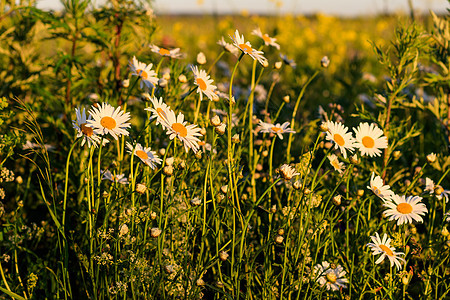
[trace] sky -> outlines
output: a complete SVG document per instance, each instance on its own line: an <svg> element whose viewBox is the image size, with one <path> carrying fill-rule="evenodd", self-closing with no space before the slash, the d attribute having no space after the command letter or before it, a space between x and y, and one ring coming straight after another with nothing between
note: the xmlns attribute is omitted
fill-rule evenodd
<svg viewBox="0 0 450 300"><path fill-rule="evenodd" d="M188 14L195 13L201 14L218 13L222 14L227 13L239 13L245 10L251 13L270 14L287 13L304 14L321 13L345 16L367 15L388 12L408 11L408 0L153 0L153 6L156 14L171 14L184 13ZM445 12L450 6L448 0L412 0L413 6L416 11L426 13L430 10L437 12ZM48 9L58 9L62 7L59 0L37 0L38 7ZM96 0L98 4L104 0ZM282 4L278 8L276 3Z"/></svg>

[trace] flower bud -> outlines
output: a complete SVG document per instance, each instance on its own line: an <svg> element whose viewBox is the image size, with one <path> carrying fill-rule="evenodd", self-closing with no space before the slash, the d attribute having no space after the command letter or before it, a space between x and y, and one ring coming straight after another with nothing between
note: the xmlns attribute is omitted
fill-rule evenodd
<svg viewBox="0 0 450 300"><path fill-rule="evenodd" d="M187 81L187 79L185 75L184 74L180 74L178 78L178 81L182 83L186 83Z"/></svg>
<svg viewBox="0 0 450 300"><path fill-rule="evenodd" d="M172 176L173 174L173 172L174 170L172 165L168 165L163 168L163 173L167 176Z"/></svg>
<svg viewBox="0 0 450 300"><path fill-rule="evenodd" d="M397 150L393 152L393 156L395 160L396 159L400 158L401 154L401 151Z"/></svg>
<svg viewBox="0 0 450 300"><path fill-rule="evenodd" d="M430 164L435 162L436 160L436 155L435 153L432 153L428 154L426 158L427 158L427 160Z"/></svg>
<svg viewBox="0 0 450 300"><path fill-rule="evenodd" d="M299 190L302 188L302 184L300 180L298 180L294 182L293 185L294 189Z"/></svg>
<svg viewBox="0 0 450 300"><path fill-rule="evenodd" d="M215 128L216 133L220 134L218 135L223 135L225 133L226 127L225 123L221 123L220 125Z"/></svg>
<svg viewBox="0 0 450 300"><path fill-rule="evenodd" d="M290 101L290 97L291 96L287 95L283 97L283 101L286 103L289 103Z"/></svg>
<svg viewBox="0 0 450 300"><path fill-rule="evenodd" d="M206 129L205 128L201 128L200 133L201 134L204 136L205 134L206 136Z"/></svg>
<svg viewBox="0 0 450 300"><path fill-rule="evenodd" d="M223 185L220 189L223 194L227 194L228 189L228 185Z"/></svg>
<svg viewBox="0 0 450 300"><path fill-rule="evenodd" d="M200 198L198 197L194 197L196 198L191 199L191 201L190 201L193 206L199 206L202 202Z"/></svg>
<svg viewBox="0 0 450 300"><path fill-rule="evenodd" d="M161 229L160 229L156 227L152 228L151 229L151 237L155 238L159 236L161 233L162 232Z"/></svg>
<svg viewBox="0 0 450 300"><path fill-rule="evenodd" d="M214 126L215 126L215 127L220 125L221 123L221 121L218 115L215 115L214 117L210 119L210 123Z"/></svg>
<svg viewBox="0 0 450 300"><path fill-rule="evenodd" d="M278 244L282 244L282 243L284 239L284 237L280 235L277 235L275 238L275 242Z"/></svg>
<svg viewBox="0 0 450 300"><path fill-rule="evenodd" d="M202 278L200 278L196 281L196 285L199 286L204 286L206 284Z"/></svg>
<svg viewBox="0 0 450 300"><path fill-rule="evenodd" d="M197 56L197 63L201 65L202 65L206 63L206 57L204 53L203 52L199 52Z"/></svg>
<svg viewBox="0 0 450 300"><path fill-rule="evenodd" d="M162 77L164 79L168 81L169 81L171 77L169 72L165 72Z"/></svg>
<svg viewBox="0 0 450 300"><path fill-rule="evenodd" d="M271 213L276 213L277 210L276 205L273 205L270 210Z"/></svg>
<svg viewBox="0 0 450 300"><path fill-rule="evenodd" d="M136 192L140 193L138 194L143 194L147 191L147 187L143 184L139 183L137 184L136 185Z"/></svg>
<svg viewBox="0 0 450 300"><path fill-rule="evenodd" d="M153 212L153 210L150 214L150 218L153 220L155 220L157 216L156 212Z"/></svg>
<svg viewBox="0 0 450 300"><path fill-rule="evenodd" d="M357 194L360 198L361 197L364 195L364 190L360 189L357 190Z"/></svg>
<svg viewBox="0 0 450 300"><path fill-rule="evenodd" d="M333 197L332 200L335 205L338 206L341 204L342 197L341 195L337 195Z"/></svg>
<svg viewBox="0 0 450 300"><path fill-rule="evenodd" d="M282 67L282 63L283 62L279 61L275 63L275 67L276 69L280 69Z"/></svg>
<svg viewBox="0 0 450 300"><path fill-rule="evenodd" d="M319 127L322 132L327 132L329 128L328 129L328 124L326 122L322 122L319 126Z"/></svg>
<svg viewBox="0 0 450 300"><path fill-rule="evenodd" d="M277 233L279 234L277 235L284 235L285 231L283 228L280 228Z"/></svg>
<svg viewBox="0 0 450 300"><path fill-rule="evenodd" d="M329 58L326 56L324 56L321 60L321 65L323 68L327 68L330 62Z"/></svg>
<svg viewBox="0 0 450 300"><path fill-rule="evenodd" d="M262 64L263 67L265 68L269 66L268 60L264 60Z"/></svg>
<svg viewBox="0 0 450 300"><path fill-rule="evenodd" d="M351 163L356 165L357 163L358 165L359 161L357 154L354 154L354 155L350 157L350 161Z"/></svg>
<svg viewBox="0 0 450 300"><path fill-rule="evenodd" d="M122 81L122 85L123 87L128 88L129 86L129 79L126 79Z"/></svg>
<svg viewBox="0 0 450 300"><path fill-rule="evenodd" d="M129 229L127 225L126 224L122 224L119 230L119 236L123 236L127 234L129 231Z"/></svg>
<svg viewBox="0 0 450 300"><path fill-rule="evenodd" d="M168 82L165 78L160 78L158 81L158 85L163 88L167 86Z"/></svg>
<svg viewBox="0 0 450 300"><path fill-rule="evenodd" d="M232 142L236 144L239 143L240 143L240 138L239 134L234 134L232 137Z"/></svg>
<svg viewBox="0 0 450 300"><path fill-rule="evenodd" d="M221 261L226 261L229 256L229 255L226 251L223 251L219 252L219 257Z"/></svg>

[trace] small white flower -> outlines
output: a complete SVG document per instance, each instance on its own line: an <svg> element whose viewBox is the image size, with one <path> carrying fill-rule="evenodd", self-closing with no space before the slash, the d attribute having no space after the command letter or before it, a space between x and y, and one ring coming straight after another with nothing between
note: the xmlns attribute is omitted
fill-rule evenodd
<svg viewBox="0 0 450 300"><path fill-rule="evenodd" d="M162 160L162 159L158 157L155 151L151 151L151 147L144 147L139 143L137 143L134 147L128 142L126 143L128 150L128 152L135 155L140 158L141 161L152 168L153 169L155 169L157 164L161 164Z"/></svg>
<svg viewBox="0 0 450 300"><path fill-rule="evenodd" d="M343 125L343 124L339 122L327 121L327 125L328 129L326 139L331 141L335 143L335 149L339 148L344 158L347 158L347 154L346 150L353 151L355 147L355 140L353 137L351 132L347 132L348 128Z"/></svg>
<svg viewBox="0 0 450 300"><path fill-rule="evenodd" d="M271 37L267 34L262 34L262 33L259 27L252 31L252 34L257 36L264 40L265 45L267 46L269 45L274 47L278 50L280 50L280 46L277 42L276 44L276 38L273 38Z"/></svg>
<svg viewBox="0 0 450 300"><path fill-rule="evenodd" d="M334 154L330 154L332 155L328 155L328 157L327 157L330 162L330 163L339 174L342 174L345 167L343 162L339 162L338 157Z"/></svg>
<svg viewBox="0 0 450 300"><path fill-rule="evenodd" d="M268 123L261 121L260 120L259 125L261 129L260 132L265 133L272 133L277 134L277 136L281 139L283 139L283 133L294 133L296 132L289 127L290 123L291 122L284 122L281 126L279 123L275 124Z"/></svg>
<svg viewBox="0 0 450 300"><path fill-rule="evenodd" d="M406 223L413 223L413 220L420 222L424 222L421 216L425 215L428 211L424 203L421 203L422 197L416 196L410 196L406 198L404 196L394 195L390 198L393 200L385 200L383 205L388 208L384 213L391 220L397 220L397 226Z"/></svg>
<svg viewBox="0 0 450 300"><path fill-rule="evenodd" d="M102 172L103 175L102 180L110 180L110 181L122 184L129 184L128 180L125 176L125 174L115 175L114 175L108 170Z"/></svg>
<svg viewBox="0 0 450 300"><path fill-rule="evenodd" d="M321 264L317 264L314 268L314 273L316 276L315 280L322 286L326 286L327 290L337 291L341 288L348 288L345 284L349 282L344 276L346 275L346 271L344 271L343 266L338 265L334 270L327 261L323 261Z"/></svg>
<svg viewBox="0 0 450 300"><path fill-rule="evenodd" d="M266 59L262 54L264 54L264 52L253 49L249 41L246 42L243 35L241 36L240 37L239 32L237 29L233 37L229 36L234 40L234 45L246 54L247 54L253 58L254 60L258 60L260 64L264 65L267 60Z"/></svg>
<svg viewBox="0 0 450 300"><path fill-rule="evenodd" d="M287 164L283 164L279 169L281 176L286 180L290 180L295 176L300 175L300 173L296 172L296 169Z"/></svg>
<svg viewBox="0 0 450 300"><path fill-rule="evenodd" d="M116 140L122 135L128 136L129 132L125 129L130 127L130 123L126 123L130 118L129 112L122 111L120 107L115 108L107 103L103 102L100 107L92 107L89 111L93 118L93 120L87 120L88 125L86 126L92 127L95 133L100 135L111 134Z"/></svg>
<svg viewBox="0 0 450 300"><path fill-rule="evenodd" d="M367 246L370 247L373 252L372 255L376 255L381 254L381 256L377 259L375 263L378 264L383 261L385 257L388 257L391 267L396 266L399 271L402 267L400 261L405 262L405 259L399 256L405 254L402 252L395 252L395 247L390 246L391 239L385 233L382 239L380 239L379 234L375 232L375 236L371 236L373 243L368 243Z"/></svg>
<svg viewBox="0 0 450 300"><path fill-rule="evenodd" d="M387 199L391 198L394 194L390 189L390 185L383 185L383 181L380 176L377 175L375 178L375 173L373 171L371 177L370 182L370 186L367 186L367 188L373 191L376 195L382 199Z"/></svg>
<svg viewBox="0 0 450 300"><path fill-rule="evenodd" d="M132 75L138 76L141 78L140 87L142 89L144 85L144 83L147 88L151 88L155 87L158 82L157 73L152 70L153 63L152 65L151 63L147 65L144 63L138 61L134 55L131 62L129 62L129 66L132 73Z"/></svg>

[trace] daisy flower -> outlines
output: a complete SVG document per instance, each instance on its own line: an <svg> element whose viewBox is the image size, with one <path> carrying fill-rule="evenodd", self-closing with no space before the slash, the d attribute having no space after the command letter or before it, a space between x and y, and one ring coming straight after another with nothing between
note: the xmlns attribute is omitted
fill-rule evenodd
<svg viewBox="0 0 450 300"><path fill-rule="evenodd" d="M199 148L198 142L200 141L196 136L203 136L200 132L201 128L197 127L195 124L187 125L187 121L184 121L184 115L180 112L176 117L174 112L170 110L168 114L168 120L166 126L167 131L166 133L172 141L177 136L183 143L187 153L191 148L195 154Z"/></svg>
<svg viewBox="0 0 450 300"><path fill-rule="evenodd" d="M361 155L369 155L370 157L377 156L381 156L381 149L387 148L388 144L387 138L383 135L383 131L377 127L375 123L370 124L368 123L360 123L356 129L354 128L356 142L355 145L361 151Z"/></svg>
<svg viewBox="0 0 450 300"><path fill-rule="evenodd" d="M349 282L344 276L346 275L346 271L344 271L343 267L339 265L335 268L331 268L330 263L324 260L321 264L317 264L314 268L314 274L316 274L316 281L322 286L326 286L327 290L337 291L341 288L348 288L345 284Z"/></svg>
<svg viewBox="0 0 450 300"><path fill-rule="evenodd" d="M280 50L280 45L274 41L276 41L276 38L273 38L271 37L267 34L262 34L262 33L259 27L252 31L252 34L257 36L264 40L265 45L268 46L270 46L269 45L274 47L278 50Z"/></svg>
<svg viewBox="0 0 450 300"><path fill-rule="evenodd" d="M429 194L437 193L436 194L436 198L439 200L443 200L441 199L445 198L445 202L448 202L450 193L450 190L446 190L439 186L440 185L435 185L434 181L427 177L425 183L426 186L424 190L425 192L429 192Z"/></svg>
<svg viewBox="0 0 450 300"><path fill-rule="evenodd" d="M412 223L414 220L418 222L423 222L421 215L425 215L428 211L424 203L421 203L422 197L418 196L410 196L406 198L403 194L403 196L395 195L395 194L391 197L392 201L388 200L384 201L384 206L388 208L384 213L391 220L397 220L397 226L406 223Z"/></svg>
<svg viewBox="0 0 450 300"><path fill-rule="evenodd" d="M231 44L226 42L224 39L224 37L222 37L221 40L220 40L216 43L221 46L227 51L234 55L234 56L238 56L239 54L239 49L235 47L235 46Z"/></svg>
<svg viewBox="0 0 450 300"><path fill-rule="evenodd" d="M366 245L372 249L372 255L376 255L381 254L381 256L377 259L375 263L378 264L383 261L385 257L389 258L391 268L395 265L399 271L402 267L400 261L405 262L405 259L399 256L405 254L402 252L395 252L395 247L390 246L391 238L388 238L386 232L381 240L378 233L375 233L375 236L370 236L373 242Z"/></svg>
<svg viewBox="0 0 450 300"><path fill-rule="evenodd" d="M149 45L150 48L152 52L160 54L161 56L165 56L178 59L181 58L183 58L184 55L180 52L180 48L177 48L169 50L165 48L159 47L155 45L151 44L153 45Z"/></svg>
<svg viewBox="0 0 450 300"><path fill-rule="evenodd" d="M369 186L366 187L371 190L379 197L383 199L387 199L391 198L394 194L390 189L390 185L383 185L383 181L380 176L377 175L375 178L375 172L372 172L372 173L369 185Z"/></svg>
<svg viewBox="0 0 450 300"><path fill-rule="evenodd" d="M261 132L266 133L272 133L277 134L280 139L283 139L283 133L295 133L295 131L290 128L289 127L290 123L289 122L285 122L281 125L278 123L274 125L275 124L268 123L261 121L259 122L260 130Z"/></svg>
<svg viewBox="0 0 450 300"><path fill-rule="evenodd" d="M326 139L335 142L335 149L339 148L344 158L347 158L346 150L353 151L355 146L355 141L353 137L351 132L347 132L348 128L343 125L343 124L339 122L328 121L326 122L328 129Z"/></svg>
<svg viewBox="0 0 450 300"><path fill-rule="evenodd" d="M151 97L147 92L143 95L152 102L153 106L153 109L152 107L148 107L143 110L149 111L153 114L152 115L149 120L156 118L156 125L161 124L166 124L168 119L168 112L170 111L170 107L166 104L163 101L162 97L161 96L159 100L155 97Z"/></svg>
<svg viewBox="0 0 450 300"><path fill-rule="evenodd" d="M138 61L134 55L132 61L129 62L129 66L133 76L134 75L138 76L141 78L140 87L142 89L144 85L144 83L147 88L151 88L155 87L158 82L157 73L153 70L151 70L153 65L151 63L147 65L144 63Z"/></svg>
<svg viewBox="0 0 450 300"><path fill-rule="evenodd" d="M238 30L236 30L234 36L232 37L230 36L234 42L233 46L235 46L241 50L246 54L250 55L254 60L259 60L257 61L263 65L264 65L267 60L266 59L262 54L264 54L264 52L253 49L249 41L245 42L244 35L240 36Z"/></svg>
<svg viewBox="0 0 450 300"><path fill-rule="evenodd" d="M286 180L290 180L295 176L300 175L300 173L296 172L296 169L287 164L283 164L279 169L279 171L282 177Z"/></svg>
<svg viewBox="0 0 450 300"><path fill-rule="evenodd" d="M120 135L124 135L128 136L129 132L125 128L130 128L130 123L126 123L130 118L129 112L121 111L121 107L115 108L107 103L103 102L100 107L92 107L89 111L93 118L93 120L87 120L88 126L93 128L96 134L104 135L109 133L117 140Z"/></svg>
<svg viewBox="0 0 450 300"><path fill-rule="evenodd" d="M330 163L334 168L336 172L337 170L339 174L342 174L344 169L345 169L344 164L343 162L339 162L338 157L334 154L330 154L332 155L328 155L327 157L330 162Z"/></svg>
<svg viewBox="0 0 450 300"><path fill-rule="evenodd" d="M191 66L191 68L194 74L194 79L195 79L194 83L198 86L197 91L200 95L200 99L201 101L204 93L211 101L212 101L214 97L216 97L215 91L217 87L214 85L212 85L213 81L207 73L203 70L199 70L197 66Z"/></svg>
<svg viewBox="0 0 450 300"><path fill-rule="evenodd" d="M161 164L162 160L162 159L157 156L155 151L151 151L151 147L144 147L139 143L138 142L134 148L128 141L127 143L127 147L129 150L128 152L135 155L141 159L141 161L153 169L155 169L157 164Z"/></svg>
<svg viewBox="0 0 450 300"><path fill-rule="evenodd" d="M125 174L118 175L114 175L108 170L102 172L103 175L102 180L110 180L110 181L122 184L129 184L128 180L125 176Z"/></svg>
<svg viewBox="0 0 450 300"><path fill-rule="evenodd" d="M81 111L81 108L75 108L76 116L76 120L72 120L73 128L77 130L77 138L84 137L81 143L81 147L87 142L89 148L92 146L97 147L97 143L98 144L103 140L103 145L109 142L107 139L101 139L98 135L95 134L93 129L87 125L87 120L92 120L92 117L89 115L87 119L85 109L84 107Z"/></svg>

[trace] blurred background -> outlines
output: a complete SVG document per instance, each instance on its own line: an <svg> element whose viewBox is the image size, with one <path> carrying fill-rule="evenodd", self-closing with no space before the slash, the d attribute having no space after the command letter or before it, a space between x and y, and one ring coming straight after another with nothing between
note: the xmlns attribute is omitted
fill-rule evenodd
<svg viewBox="0 0 450 300"><path fill-rule="evenodd" d="M425 13L430 10L439 13L444 13L449 2L446 0L319 0L313 1L291 0L182 0L156 0L152 3L156 14L239 14L244 12L256 14L268 14L266 15L293 13L296 14L314 14L319 13L343 16L353 16L383 14L402 13L409 12L412 8L418 13ZM38 8L57 10L63 8L59 0L38 0ZM100 6L105 1L97 0L96 3Z"/></svg>

